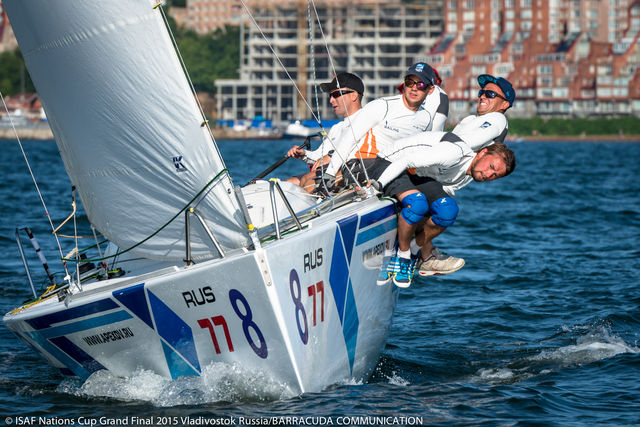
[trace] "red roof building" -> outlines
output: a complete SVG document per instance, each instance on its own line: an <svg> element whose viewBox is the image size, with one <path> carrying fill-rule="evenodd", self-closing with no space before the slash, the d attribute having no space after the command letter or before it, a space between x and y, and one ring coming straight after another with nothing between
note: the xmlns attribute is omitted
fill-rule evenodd
<svg viewBox="0 0 640 427"><path fill-rule="evenodd" d="M444 2L445 11L444 33L424 59L439 70L452 103L452 111L458 118L468 113L477 93L476 77L484 72L509 79L516 89L517 97L511 116L555 115L568 116L620 115L640 115L639 79L640 57L638 38L640 31L640 0L621 0L613 2L600 0L495 0L456 1L448 0Z"/></svg>

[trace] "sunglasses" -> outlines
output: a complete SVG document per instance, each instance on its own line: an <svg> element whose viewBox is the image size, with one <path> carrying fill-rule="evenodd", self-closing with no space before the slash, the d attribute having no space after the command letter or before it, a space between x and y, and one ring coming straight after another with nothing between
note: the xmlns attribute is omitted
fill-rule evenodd
<svg viewBox="0 0 640 427"><path fill-rule="evenodd" d="M405 79L404 82L405 87L411 88L415 85L417 89L422 91L426 91L429 85L421 81L416 81L412 79Z"/></svg>
<svg viewBox="0 0 640 427"><path fill-rule="evenodd" d="M329 95L330 98L332 98L336 99L346 94L349 94L355 92L354 90L336 90L338 91L331 92Z"/></svg>
<svg viewBox="0 0 640 427"><path fill-rule="evenodd" d="M490 90L481 89L478 93L478 98L480 98L483 94L486 98L491 99L493 99L497 97L507 101L507 99L501 95L494 91Z"/></svg>

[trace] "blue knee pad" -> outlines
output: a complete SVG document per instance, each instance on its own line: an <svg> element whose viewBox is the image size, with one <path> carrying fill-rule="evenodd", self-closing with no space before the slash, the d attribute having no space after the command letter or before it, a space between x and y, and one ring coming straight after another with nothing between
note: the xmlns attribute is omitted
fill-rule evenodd
<svg viewBox="0 0 640 427"><path fill-rule="evenodd" d="M447 227L453 224L459 211L458 205L452 197L443 197L431 203L430 209L432 222L438 226Z"/></svg>
<svg viewBox="0 0 640 427"><path fill-rule="evenodd" d="M402 199L403 208L400 213L407 223L412 225L419 222L429 210L428 202L424 194L419 192L417 193L412 193Z"/></svg>

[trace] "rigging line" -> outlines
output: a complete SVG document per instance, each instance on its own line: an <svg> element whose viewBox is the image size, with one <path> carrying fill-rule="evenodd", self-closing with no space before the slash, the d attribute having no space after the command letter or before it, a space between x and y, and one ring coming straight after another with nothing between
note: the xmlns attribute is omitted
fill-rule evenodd
<svg viewBox="0 0 640 427"><path fill-rule="evenodd" d="M313 118L324 131L322 124L303 94L302 93L284 65L275 51L273 47L266 37L260 26L257 22L254 17L244 0L240 0L248 15L254 25L258 30L269 48L291 82L299 95L311 113Z"/></svg>
<svg viewBox="0 0 640 427"><path fill-rule="evenodd" d="M76 236L75 241L75 249L77 261L76 266L76 274L77 282L76 286L78 290L82 289L81 283L80 270L80 264L81 260L80 255L78 248L78 240L77 235L78 237L77 226L77 219L75 213L75 208L74 211L73 219L74 231L74 235ZM76 203L75 196L75 187L72 187L72 195L73 201L74 207Z"/></svg>
<svg viewBox="0 0 640 427"><path fill-rule="evenodd" d="M131 250L141 245L155 236L159 233L171 223L187 209L188 209L193 202L203 193L207 190L209 186L217 180L222 175L229 172L227 168L223 169L206 184L189 202L168 221L153 233L129 248L119 251L114 254L109 256L91 259L84 259L83 262L94 261L101 261L107 259L114 258ZM61 258L65 261L77 261L72 259Z"/></svg>
<svg viewBox="0 0 640 427"><path fill-rule="evenodd" d="M37 193L39 197L52 230L55 228L52 222L51 217L37 182L23 146L16 129L13 120L10 115L3 95L0 90L0 98L2 101L7 117L9 117L11 125L13 131L24 159L33 182ZM62 249L58 237L54 234L58 249L61 257L63 257ZM65 273L68 277L68 273L66 263L63 263Z"/></svg>
<svg viewBox="0 0 640 427"><path fill-rule="evenodd" d="M340 86L337 80L337 72L324 31L320 19L314 0L307 0L312 4L316 19L327 53L331 69L336 79L336 85L338 89ZM355 132L353 129L351 117L349 115L344 118L349 124L350 131L353 139L353 147L357 146L358 140L356 139ZM346 164L346 161L337 150L332 140L328 138L330 143L334 150L334 154L337 152L342 164ZM361 167L364 172L366 181L370 180L362 159L360 159ZM351 170L347 168L348 171L353 181L357 183L358 182ZM346 112L346 103L341 96L341 100L343 103L343 107ZM321 170L324 170L324 162L322 159L321 164Z"/></svg>
<svg viewBox="0 0 640 427"><path fill-rule="evenodd" d="M205 113L197 95L196 91L189 73L180 51L176 40L170 27L163 7L163 3L159 1L152 9L159 9L166 28L169 34L176 53L195 100L203 120L201 127L206 126L208 132L211 137L218 155L224 166L224 161L217 145L215 138L211 129Z"/></svg>
<svg viewBox="0 0 640 427"><path fill-rule="evenodd" d="M313 33L311 12L310 7L312 0L307 0L307 15L308 25L310 44L310 51L312 71L313 88L315 99L318 119L321 123L321 108L318 97L318 92L316 72L315 55L314 56L315 50L313 40Z"/></svg>

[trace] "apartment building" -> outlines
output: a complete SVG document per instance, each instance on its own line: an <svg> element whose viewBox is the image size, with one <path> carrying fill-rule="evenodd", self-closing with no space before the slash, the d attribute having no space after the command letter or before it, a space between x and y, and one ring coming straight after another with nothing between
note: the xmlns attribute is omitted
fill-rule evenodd
<svg viewBox="0 0 640 427"><path fill-rule="evenodd" d="M248 22L242 27L240 79L215 81L218 93L218 117L222 119L239 119L260 116L276 121L309 118L319 113L319 120L335 119L326 95L316 91L317 84L330 80L336 71L348 71L358 74L366 84L366 99L395 94L407 68L432 45L442 34L443 11L441 1L428 1L416 4L393 0L382 3L335 1L316 3L315 8L308 8L306 1L288 5L256 5L251 14L258 25Z"/></svg>
<svg viewBox="0 0 640 427"><path fill-rule="evenodd" d="M437 68L444 79L452 104L454 115L459 118L469 109L477 90L475 75L489 73L508 78L516 87L518 99L511 115L529 117L534 115L555 116L640 115L640 97L637 89L640 84L639 38L640 30L640 0L476 0L460 1L445 0L445 31L429 53L422 58Z"/></svg>

